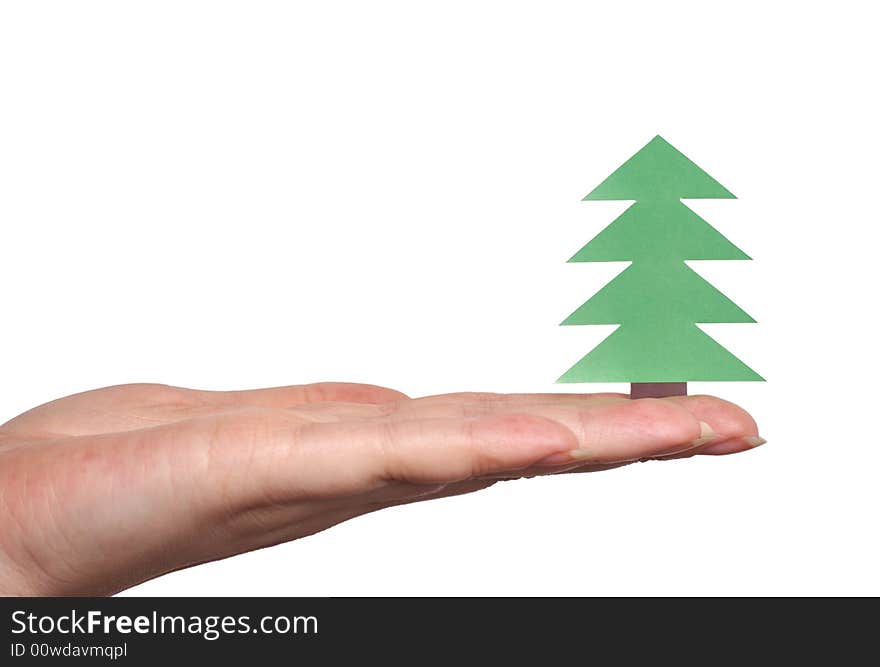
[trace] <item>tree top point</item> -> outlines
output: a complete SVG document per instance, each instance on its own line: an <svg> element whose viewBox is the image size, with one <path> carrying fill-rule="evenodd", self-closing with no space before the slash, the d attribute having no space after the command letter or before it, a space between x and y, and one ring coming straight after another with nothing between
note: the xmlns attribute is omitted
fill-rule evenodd
<svg viewBox="0 0 880 667"><path fill-rule="evenodd" d="M736 198L732 193L668 142L658 133L645 145L586 196L583 200L648 200L702 198Z"/></svg>

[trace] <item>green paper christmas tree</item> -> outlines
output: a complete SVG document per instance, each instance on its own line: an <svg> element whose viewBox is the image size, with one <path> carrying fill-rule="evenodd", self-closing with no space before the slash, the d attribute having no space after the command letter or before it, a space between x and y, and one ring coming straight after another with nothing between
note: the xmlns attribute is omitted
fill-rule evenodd
<svg viewBox="0 0 880 667"><path fill-rule="evenodd" d="M701 330L696 323L753 323L752 318L689 267L684 260L744 260L751 259L683 203L681 199L731 198L735 196L658 135L587 195L583 200L636 200L631 206L568 261L573 262L630 261L630 266L563 321L562 325L620 324L615 331L565 373L557 382L631 382L633 397L685 394L687 381L760 381L764 379Z"/></svg>

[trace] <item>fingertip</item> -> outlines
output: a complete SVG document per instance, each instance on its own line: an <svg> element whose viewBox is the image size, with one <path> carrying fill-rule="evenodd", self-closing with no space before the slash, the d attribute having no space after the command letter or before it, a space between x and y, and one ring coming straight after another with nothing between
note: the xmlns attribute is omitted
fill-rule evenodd
<svg viewBox="0 0 880 667"><path fill-rule="evenodd" d="M728 440L758 436L758 427L752 415L740 406L721 398L707 395L696 395L684 397L676 397L672 399L664 399L679 405L691 412L696 418L711 425L716 434L714 441L718 443ZM704 449L702 453L708 451Z"/></svg>

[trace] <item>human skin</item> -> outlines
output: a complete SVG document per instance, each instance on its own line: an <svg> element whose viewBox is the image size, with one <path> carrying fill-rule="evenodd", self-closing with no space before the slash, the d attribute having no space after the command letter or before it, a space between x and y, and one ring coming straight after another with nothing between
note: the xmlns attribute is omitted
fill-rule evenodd
<svg viewBox="0 0 880 667"><path fill-rule="evenodd" d="M763 443L753 419L743 409L721 399L705 396L631 400L620 394L510 394L459 393L412 399L397 391L372 385L326 383L244 391L201 391L154 384L122 385L81 393L34 408L0 427L0 595L108 595L174 570L303 537L362 514L391 506L478 491L498 481L544 474L599 471L642 460L742 452Z"/></svg>

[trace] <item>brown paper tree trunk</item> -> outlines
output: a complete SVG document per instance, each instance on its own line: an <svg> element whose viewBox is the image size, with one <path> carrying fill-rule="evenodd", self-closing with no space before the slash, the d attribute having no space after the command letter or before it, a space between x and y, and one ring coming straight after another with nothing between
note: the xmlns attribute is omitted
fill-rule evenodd
<svg viewBox="0 0 880 667"><path fill-rule="evenodd" d="M631 383L631 399L648 398L659 398L671 396L687 396L687 383L683 382L672 382L670 383Z"/></svg>

